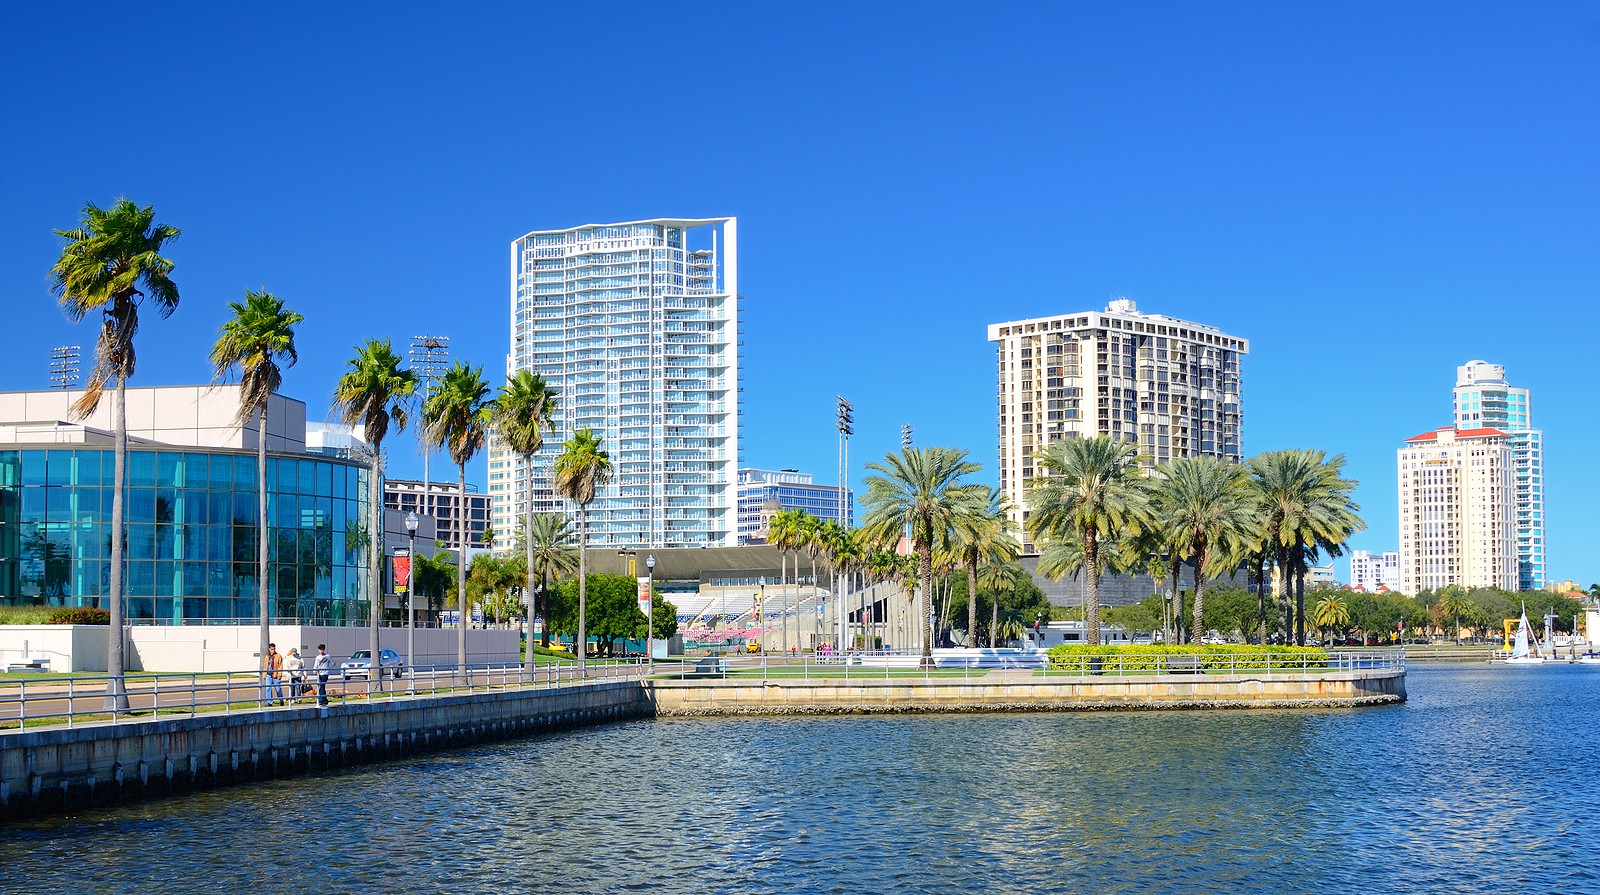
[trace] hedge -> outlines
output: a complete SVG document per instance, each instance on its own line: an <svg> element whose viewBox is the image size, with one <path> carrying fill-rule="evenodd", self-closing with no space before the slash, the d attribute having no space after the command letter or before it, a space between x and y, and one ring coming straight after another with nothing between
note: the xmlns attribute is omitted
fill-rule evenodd
<svg viewBox="0 0 1600 895"><path fill-rule="evenodd" d="M1168 656L1197 656L1201 669L1260 668L1271 665L1315 666L1325 663L1328 658L1327 650L1319 647L1238 644L1234 645L1063 645L1051 648L1048 652L1051 669L1082 670L1093 665L1090 659L1099 658L1103 668L1136 671L1163 671L1169 669Z"/></svg>
<svg viewBox="0 0 1600 895"><path fill-rule="evenodd" d="M51 624L74 625L110 625L110 614L108 610L90 607L61 608L51 612L47 623Z"/></svg>

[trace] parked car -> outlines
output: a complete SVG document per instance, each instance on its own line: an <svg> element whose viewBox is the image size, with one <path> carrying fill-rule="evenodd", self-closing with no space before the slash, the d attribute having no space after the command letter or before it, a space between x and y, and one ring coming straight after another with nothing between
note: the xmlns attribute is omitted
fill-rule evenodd
<svg viewBox="0 0 1600 895"><path fill-rule="evenodd" d="M1217 632L1211 632L1201 638L1200 642L1204 645L1226 645L1228 642L1227 638Z"/></svg>
<svg viewBox="0 0 1600 895"><path fill-rule="evenodd" d="M359 650L352 654L350 658L341 664L341 673L344 679L348 680L352 678L368 679L370 675L370 650ZM403 672L401 657L391 649L380 649L380 677L388 676L399 679Z"/></svg>

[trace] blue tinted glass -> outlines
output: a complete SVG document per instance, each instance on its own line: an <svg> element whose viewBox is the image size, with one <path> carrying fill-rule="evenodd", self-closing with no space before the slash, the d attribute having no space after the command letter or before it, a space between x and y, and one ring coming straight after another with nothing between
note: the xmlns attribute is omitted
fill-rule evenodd
<svg viewBox="0 0 1600 895"><path fill-rule="evenodd" d="M127 613L129 618L147 620L155 618L155 605L156 601L148 597L135 597L127 599Z"/></svg>
<svg viewBox="0 0 1600 895"><path fill-rule="evenodd" d="M309 460L296 460L298 477L297 492L303 495L312 495L316 493L316 464Z"/></svg>
<svg viewBox="0 0 1600 895"><path fill-rule="evenodd" d="M231 587L230 564L223 562L212 562L207 564L207 574L206 595L210 597L231 597ZM213 600L212 604L215 608L219 603L226 604L227 600L221 601Z"/></svg>
<svg viewBox="0 0 1600 895"><path fill-rule="evenodd" d="M154 590L154 563L146 561L129 561L126 565L126 592L131 596L146 596L152 594Z"/></svg>
<svg viewBox="0 0 1600 895"><path fill-rule="evenodd" d="M206 496L209 505L208 512L209 520L212 525L222 525L231 522L232 517L231 513L232 507L231 492L223 491L211 491Z"/></svg>
<svg viewBox="0 0 1600 895"><path fill-rule="evenodd" d="M184 619L200 620L207 618L207 602L204 598L186 597L182 601L182 611Z"/></svg>
<svg viewBox="0 0 1600 895"><path fill-rule="evenodd" d="M209 514L209 505L206 491L186 491L180 492L178 500L182 521L187 525L205 525L210 521Z"/></svg>
<svg viewBox="0 0 1600 895"><path fill-rule="evenodd" d="M44 485L46 480L46 452L37 450L21 451L22 478L22 485Z"/></svg>
<svg viewBox="0 0 1600 895"><path fill-rule="evenodd" d="M20 521L25 524L32 523L41 523L46 521L46 493L47 489L41 486L34 486L21 488L21 498Z"/></svg>
<svg viewBox="0 0 1600 895"><path fill-rule="evenodd" d="M73 451L48 451L46 483L53 485L72 485L73 461Z"/></svg>
<svg viewBox="0 0 1600 895"><path fill-rule="evenodd" d="M176 588L180 586L181 570L181 564L170 561L158 561L154 563L155 569L154 592L156 596L173 596Z"/></svg>
<svg viewBox="0 0 1600 895"><path fill-rule="evenodd" d="M157 454L156 483L158 487L165 487L174 488L183 486L181 461L183 455L169 452L162 452Z"/></svg>
<svg viewBox="0 0 1600 895"><path fill-rule="evenodd" d="M156 500L154 490L145 488L129 488L124 491L124 518L126 522L135 523L149 523L155 521L156 513Z"/></svg>
<svg viewBox="0 0 1600 895"><path fill-rule="evenodd" d="M315 468L317 483L316 494L320 496L331 496L333 492L333 467L329 464L317 462Z"/></svg>
<svg viewBox="0 0 1600 895"><path fill-rule="evenodd" d="M267 461L266 480L266 485L269 492L280 492L284 490L281 484L282 478L282 468L286 462L276 457L269 457ZM289 490L292 490L292 479ZM292 461L288 461L291 465L292 470Z"/></svg>
<svg viewBox="0 0 1600 895"><path fill-rule="evenodd" d="M145 488L154 487L156 483L156 455L150 452L140 451L130 451L127 456L127 486L132 487L140 487Z"/></svg>
<svg viewBox="0 0 1600 895"><path fill-rule="evenodd" d="M232 510L230 522L234 524L259 524L258 493L240 492L232 492ZM270 518L270 500L269 502L269 520Z"/></svg>
<svg viewBox="0 0 1600 895"><path fill-rule="evenodd" d="M235 455L232 459L232 487L241 489L256 490L257 486L258 463L256 458L243 455Z"/></svg>

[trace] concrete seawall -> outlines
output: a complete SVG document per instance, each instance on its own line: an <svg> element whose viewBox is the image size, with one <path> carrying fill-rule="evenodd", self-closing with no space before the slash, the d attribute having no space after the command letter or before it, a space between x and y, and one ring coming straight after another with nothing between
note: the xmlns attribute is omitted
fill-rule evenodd
<svg viewBox="0 0 1600 895"><path fill-rule="evenodd" d="M1399 703L1405 700L1405 675L1400 669L1334 671L1314 674L1144 675L1047 678L1024 674L971 678L914 678L866 680L819 679L797 680L791 678L664 681L651 683L657 716L919 713L1229 708L1352 707Z"/></svg>
<svg viewBox="0 0 1600 895"><path fill-rule="evenodd" d="M578 687L402 699L371 704L355 702L335 704L324 718L315 707L29 730L0 734L0 823L28 817L65 814L84 808L336 769L415 753L652 715L649 696L638 682L625 681Z"/></svg>
<svg viewBox="0 0 1600 895"><path fill-rule="evenodd" d="M1047 678L1025 673L956 677L865 679L704 679L607 682L578 687L520 690L336 704L325 717L314 707L0 732L0 822L71 813L86 808L336 769L423 752L609 722L663 716L920 713L1228 708L1350 707L1400 703L1406 698L1403 669L1329 671L1318 674L1159 675Z"/></svg>

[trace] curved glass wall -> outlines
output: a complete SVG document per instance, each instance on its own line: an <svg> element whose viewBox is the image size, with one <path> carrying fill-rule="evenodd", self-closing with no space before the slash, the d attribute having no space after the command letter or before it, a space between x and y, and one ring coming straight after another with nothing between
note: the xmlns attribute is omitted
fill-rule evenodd
<svg viewBox="0 0 1600 895"><path fill-rule="evenodd" d="M129 447L125 500L125 585L127 618L134 624L256 623L259 613L257 578L258 520L257 461L254 452L143 450ZM107 607L114 452L108 448L0 450L0 604ZM274 619L335 625L366 623L364 551L368 469L326 457L269 456L267 463L269 538L269 591Z"/></svg>

